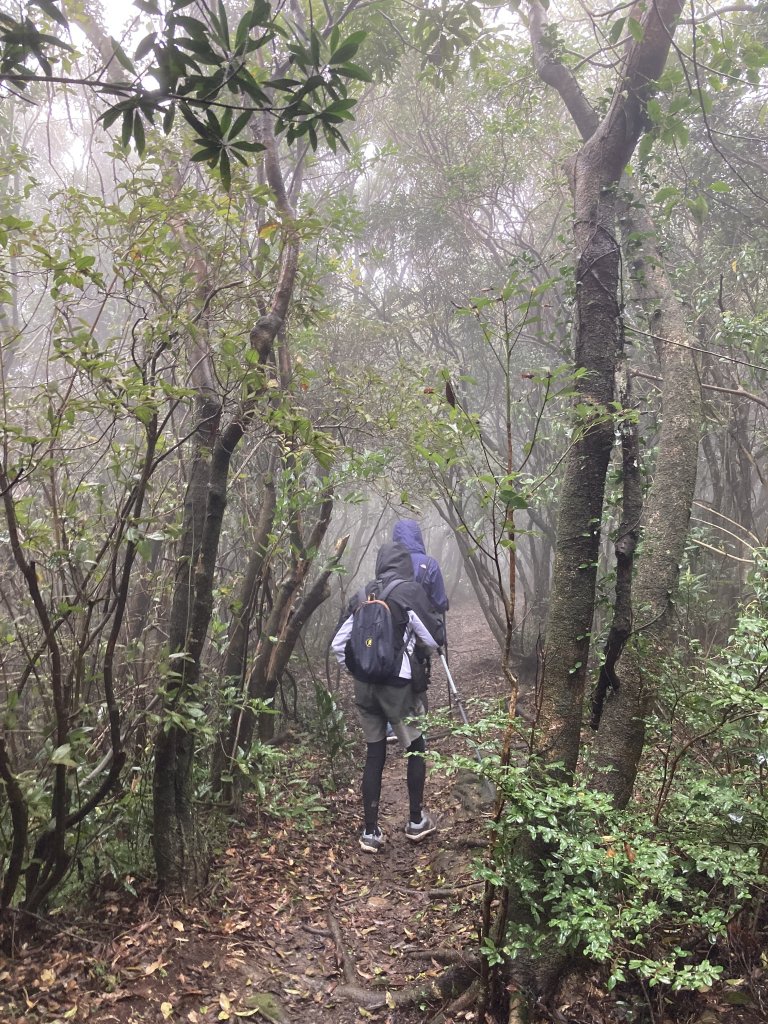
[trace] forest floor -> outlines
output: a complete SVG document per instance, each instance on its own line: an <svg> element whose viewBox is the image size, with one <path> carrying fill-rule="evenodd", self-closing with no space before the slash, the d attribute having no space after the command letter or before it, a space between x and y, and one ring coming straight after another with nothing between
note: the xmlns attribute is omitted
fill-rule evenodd
<svg viewBox="0 0 768 1024"><path fill-rule="evenodd" d="M0 958L0 1024L63 1024L68 1021L96 1024L141 1024L254 1020L274 1024L424 1024L433 1017L438 1002L427 991L450 957L475 956L482 889L472 873L472 861L482 856L488 800L469 775L449 775L434 766L427 778L426 806L438 821L439 831L421 844L411 844L404 835L407 810L404 760L396 745L390 746L383 780L381 824L389 841L377 856L359 850L360 811L359 782L363 743L350 708L348 720L357 759L347 764L349 781L328 793L319 762L295 765L314 795L301 813L281 817L264 811L264 801L248 801L238 821L231 823L214 862L208 889L198 900L182 905L159 900L148 884L96 892L90 905L76 913L56 915L44 940L11 963ZM506 690L496 649L482 617L475 609L450 611L451 669L472 717L486 701L503 699ZM575 1024L642 1020L644 1014L616 1014L617 1007L598 984L583 986L572 1002L565 998L552 1019ZM684 1019L701 1024L758 1021L742 1010L700 1001ZM448 708L448 692L442 667L436 663L430 692L431 711ZM428 744L441 755L466 750L463 739L436 728ZM397 1005L403 993L418 984L425 994L409 1006ZM478 1020L470 1005L447 1018L454 1022ZM342 679L338 699L348 702L350 689Z"/></svg>
<svg viewBox="0 0 768 1024"><path fill-rule="evenodd" d="M209 889L195 902L183 905L159 901L149 886L95 892L92 903L78 913L54 916L50 936L12 963L0 959L0 1024L79 1021L103 1024L148 1024L156 1022L269 1021L278 1024L352 1024L367 1020L403 1024L425 1019L423 1009L391 1008L398 992L418 979L427 983L445 969L432 954L475 949L482 886L472 878L471 861L483 852L482 820L488 806L477 787L433 769L428 776L424 804L438 821L439 832L417 845L404 836L408 810L404 758L396 743L389 746L383 781L380 822L388 841L378 855L362 853L357 842L361 826L359 784L364 744L351 707L346 721L356 746L345 785L326 793L317 771L316 797L305 813L279 821L248 800L237 822L232 823L212 869ZM483 619L474 609L468 615L450 612L452 673L471 713L476 700L502 696L505 688L496 649ZM440 662L435 663L430 693L431 711L448 710L448 688ZM432 744L441 754L462 749L462 741L443 732ZM348 703L351 688L342 678L338 698Z"/></svg>

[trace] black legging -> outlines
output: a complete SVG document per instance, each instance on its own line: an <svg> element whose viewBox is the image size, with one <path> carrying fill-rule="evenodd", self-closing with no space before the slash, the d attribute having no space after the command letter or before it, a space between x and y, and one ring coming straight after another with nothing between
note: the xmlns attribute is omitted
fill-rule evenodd
<svg viewBox="0 0 768 1024"><path fill-rule="evenodd" d="M362 794L366 833L372 833L377 826L382 776L386 758L386 738L376 742L367 744L367 755L362 778ZM415 823L420 822L422 817L422 803L426 774L426 764L424 756L408 756L407 761L407 784L409 799L410 820ZM423 755L426 749L424 736L420 735L407 749L407 753Z"/></svg>

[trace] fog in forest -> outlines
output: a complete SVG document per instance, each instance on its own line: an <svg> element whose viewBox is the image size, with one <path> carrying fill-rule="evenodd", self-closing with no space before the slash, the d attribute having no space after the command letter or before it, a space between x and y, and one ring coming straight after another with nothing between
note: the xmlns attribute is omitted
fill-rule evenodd
<svg viewBox="0 0 768 1024"><path fill-rule="evenodd" d="M0 465L0 1018L9 1022L207 1020L439 1022L756 1022L766 1020L768 508L768 10L763 3L642 2L600 8L563 2L232 0L9 0L0 11L0 366L3 423Z"/></svg>

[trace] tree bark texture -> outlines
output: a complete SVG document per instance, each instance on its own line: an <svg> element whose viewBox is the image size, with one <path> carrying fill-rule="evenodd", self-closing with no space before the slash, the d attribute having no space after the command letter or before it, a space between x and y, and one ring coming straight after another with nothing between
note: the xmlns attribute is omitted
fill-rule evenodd
<svg viewBox="0 0 768 1024"><path fill-rule="evenodd" d="M202 624L193 625L193 613L196 585L201 579L202 548L207 518L208 493L211 482L213 454L221 413L220 403L209 395L199 395L197 406L197 428L194 439L194 450L185 497L175 583L169 625L169 653L182 656L173 661L174 675L168 681L165 697L165 709L175 709L189 697L198 677L198 665L192 661L190 649L193 631L199 635ZM192 809L192 766L194 754L194 733L163 717L155 742L153 790L153 847L159 886L166 890L194 888L202 881L204 857Z"/></svg>
<svg viewBox="0 0 768 1024"><path fill-rule="evenodd" d="M247 661L251 626L268 564L268 538L273 525L276 502L276 490L274 476L277 461L272 457L264 478L260 509L252 544L252 550L232 613L223 672L224 684L239 688L242 703L247 694ZM228 724L220 733L212 756L211 775L214 791L224 793L224 800L228 802L232 799L231 788L223 783L222 776L228 769L228 762L234 756L240 744L239 731L243 710L239 707L232 711Z"/></svg>
<svg viewBox="0 0 768 1024"><path fill-rule="evenodd" d="M633 630L615 667L617 683L608 693L594 748L594 762L599 770L594 785L611 794L619 807L630 801L644 742L646 718L655 692L655 685L666 651L674 600L686 543L695 488L702 417L701 388L687 324L656 247L654 227L644 209L633 202L628 213L632 233L644 240L634 271L638 297L649 313L650 323L663 371L663 412L657 459L644 517L642 542L633 589Z"/></svg>
<svg viewBox="0 0 768 1024"><path fill-rule="evenodd" d="M586 672L590 645L605 479L613 442L614 380L621 351L621 324L618 298L620 249L617 239L617 185L640 137L647 100L664 65L682 5L681 0L662 0L642 15L643 37L628 44L617 84L606 115L599 121L570 71L548 52L545 11L537 1L531 4L530 30L536 66L543 78L559 90L585 142L570 165L570 179L574 202L574 239L576 251L576 283L575 366L585 374L576 382L580 406L585 412L566 461L559 506L558 536L545 647L541 713L536 747L548 763L561 763L569 773L575 769L579 753Z"/></svg>
<svg viewBox="0 0 768 1024"><path fill-rule="evenodd" d="M306 580L312 561L310 557L295 558L293 565L278 587L269 618L263 629L248 680L248 700L272 700L295 647L301 630L315 610L328 596L328 581L333 570L339 563L346 546L347 537L337 544L334 554L317 579L305 594L297 600ZM268 739L273 735L274 715L258 715L247 704L238 715L237 728L238 745L247 751L251 747L257 724L261 739ZM308 543L295 545L295 551L316 552L327 531L333 507L333 499L329 495L324 502ZM234 757L235 749L231 747L228 754Z"/></svg>

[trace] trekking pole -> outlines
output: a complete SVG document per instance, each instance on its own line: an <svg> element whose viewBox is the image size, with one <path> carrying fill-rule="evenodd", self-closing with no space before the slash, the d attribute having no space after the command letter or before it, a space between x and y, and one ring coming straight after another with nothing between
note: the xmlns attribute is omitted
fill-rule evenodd
<svg viewBox="0 0 768 1024"><path fill-rule="evenodd" d="M442 650L439 647L438 651L447 678L449 690L449 696L453 697L459 710L460 715L464 724L468 726L469 722L463 703L456 687L445 656Z"/></svg>
<svg viewBox="0 0 768 1024"><path fill-rule="evenodd" d="M439 653L448 682L449 694L452 694L464 725L469 726L469 722L463 702L457 689L442 649L438 648ZM480 774L479 783L485 799L489 801L495 800L495 789L493 785L487 778ZM484 762L477 745L470 741L475 759L480 766Z"/></svg>
<svg viewBox="0 0 768 1024"><path fill-rule="evenodd" d="M449 679L450 674L447 668L447 652L448 650L447 639L446 616L444 611L442 614L442 621L443 643L442 648L438 648L442 660L446 670L446 678ZM447 681L447 701L449 710L452 710L452 701L451 682Z"/></svg>

